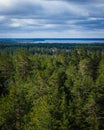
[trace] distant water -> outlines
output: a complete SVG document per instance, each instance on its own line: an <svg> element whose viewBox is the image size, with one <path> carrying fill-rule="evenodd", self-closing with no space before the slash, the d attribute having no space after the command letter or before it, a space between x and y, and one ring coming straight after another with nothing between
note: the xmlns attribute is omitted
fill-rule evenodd
<svg viewBox="0 0 104 130"><path fill-rule="evenodd" d="M81 44L86 43L90 43L88 44L93 43L104 43L104 38L0 38L0 42L10 42L25 43L83 43Z"/></svg>

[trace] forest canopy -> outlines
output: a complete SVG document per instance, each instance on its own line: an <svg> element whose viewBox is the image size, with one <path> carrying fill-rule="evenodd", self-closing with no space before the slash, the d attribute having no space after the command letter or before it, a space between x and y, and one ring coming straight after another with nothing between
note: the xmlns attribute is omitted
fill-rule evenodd
<svg viewBox="0 0 104 130"><path fill-rule="evenodd" d="M52 44L16 44L0 43L0 130L104 130L104 75L104 44L85 44L87 45L77 44Z"/></svg>

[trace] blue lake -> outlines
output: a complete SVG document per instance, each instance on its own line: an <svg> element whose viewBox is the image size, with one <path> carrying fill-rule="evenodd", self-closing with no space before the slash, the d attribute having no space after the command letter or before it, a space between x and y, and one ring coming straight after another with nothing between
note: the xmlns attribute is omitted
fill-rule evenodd
<svg viewBox="0 0 104 130"><path fill-rule="evenodd" d="M104 43L104 38L0 38L0 42L13 42L28 43L83 43L81 44L86 43Z"/></svg>

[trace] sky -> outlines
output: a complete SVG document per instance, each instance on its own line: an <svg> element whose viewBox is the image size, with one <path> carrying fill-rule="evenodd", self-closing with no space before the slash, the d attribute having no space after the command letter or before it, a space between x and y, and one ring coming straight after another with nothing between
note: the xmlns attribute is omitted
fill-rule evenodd
<svg viewBox="0 0 104 130"><path fill-rule="evenodd" d="M0 0L0 38L57 38L104 38L104 0Z"/></svg>

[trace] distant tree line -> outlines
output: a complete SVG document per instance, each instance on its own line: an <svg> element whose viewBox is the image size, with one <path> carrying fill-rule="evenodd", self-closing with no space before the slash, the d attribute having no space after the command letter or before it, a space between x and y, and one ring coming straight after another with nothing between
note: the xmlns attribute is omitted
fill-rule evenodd
<svg viewBox="0 0 104 130"><path fill-rule="evenodd" d="M68 52L69 52L74 49L76 49L83 48L83 47L90 51L95 50L103 51L104 53L104 44L102 43L85 44L69 43L20 43L14 42L16 43L12 42L14 43L10 42L0 42L0 52L4 51L3 50L9 53L13 53L17 50L24 49L30 52L30 53L37 54L35 53L42 54L48 54L52 55L57 52L58 53L60 53L60 51L65 50Z"/></svg>

